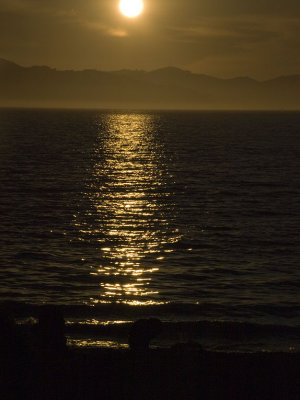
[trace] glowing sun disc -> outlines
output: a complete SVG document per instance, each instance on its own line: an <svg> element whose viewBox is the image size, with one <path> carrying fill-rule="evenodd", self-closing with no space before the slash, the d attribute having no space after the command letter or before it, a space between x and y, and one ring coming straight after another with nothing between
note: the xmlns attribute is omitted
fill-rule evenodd
<svg viewBox="0 0 300 400"><path fill-rule="evenodd" d="M141 0L121 0L119 6L121 13L126 16L130 18L133 18L139 15L143 10L143 1Z"/></svg>

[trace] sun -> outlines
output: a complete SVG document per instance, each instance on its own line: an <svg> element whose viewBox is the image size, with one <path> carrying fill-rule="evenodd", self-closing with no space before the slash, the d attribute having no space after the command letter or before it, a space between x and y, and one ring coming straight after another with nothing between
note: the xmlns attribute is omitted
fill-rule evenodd
<svg viewBox="0 0 300 400"><path fill-rule="evenodd" d="M139 15L143 11L144 5L142 0L121 0L119 4L119 6L121 13L127 17L132 18L133 18Z"/></svg>

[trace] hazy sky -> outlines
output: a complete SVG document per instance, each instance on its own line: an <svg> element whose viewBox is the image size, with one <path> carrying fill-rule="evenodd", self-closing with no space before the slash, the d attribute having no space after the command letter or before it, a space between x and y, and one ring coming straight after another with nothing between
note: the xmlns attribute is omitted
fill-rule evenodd
<svg viewBox="0 0 300 400"><path fill-rule="evenodd" d="M118 8L119 0L0 0L0 57L8 59L24 65L47 65L61 69L75 69L94 68L102 70L113 70L126 68L149 70L166 66L175 66L193 71L222 77L249 76L260 79L283 75L300 73L300 0L144 0L145 8L143 14L135 19L127 19L121 15Z"/></svg>

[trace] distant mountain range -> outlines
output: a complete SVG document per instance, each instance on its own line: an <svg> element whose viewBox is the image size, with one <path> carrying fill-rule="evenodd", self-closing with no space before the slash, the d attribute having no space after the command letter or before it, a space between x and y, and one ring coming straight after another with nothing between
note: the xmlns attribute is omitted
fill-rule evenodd
<svg viewBox="0 0 300 400"><path fill-rule="evenodd" d="M241 77L230 79L222 79L200 74L196 74L173 67L162 68L151 72L126 70L107 72L92 70L75 71L71 70L60 71L46 66L23 67L7 60L0 59L0 106L17 107L68 107L101 108L185 109L278 109L287 110L296 109L300 110L300 75L284 76L262 82L246 77Z"/></svg>

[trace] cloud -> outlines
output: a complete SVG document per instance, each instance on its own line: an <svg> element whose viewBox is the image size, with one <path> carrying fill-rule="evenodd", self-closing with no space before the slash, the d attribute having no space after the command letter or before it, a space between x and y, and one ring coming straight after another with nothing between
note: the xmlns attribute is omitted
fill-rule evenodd
<svg viewBox="0 0 300 400"><path fill-rule="evenodd" d="M264 41L270 38L278 37L278 33L274 27L270 26L265 19L257 20L258 19L246 18L209 19L207 18L201 20L200 24L186 27L174 27L168 28L170 38L180 41L189 42L189 41L194 42L206 38L216 38L214 39L223 38L221 39L231 38L235 41L254 42Z"/></svg>
<svg viewBox="0 0 300 400"><path fill-rule="evenodd" d="M220 1L220 0L166 0L162 2L159 0L151 0L152 7L151 5L152 12L158 13L162 13L165 15L170 14L177 19L186 19L190 17L193 19L197 19L203 17L224 17L249 16L257 16L261 15L276 16L293 16L300 15L300 4L298 0L263 0L257 1L235 0Z"/></svg>
<svg viewBox="0 0 300 400"><path fill-rule="evenodd" d="M104 35L116 37L127 37L129 33L125 30L107 26L107 25L101 23L95 22L81 22L80 20L76 21L85 28L91 31L94 31L99 32Z"/></svg>
<svg viewBox="0 0 300 400"><path fill-rule="evenodd" d="M25 65L44 64L59 68L90 68L109 69L130 68L149 69L169 65L174 65L200 72L221 75L247 74L260 77L279 72L285 73L299 68L300 58L297 50L300 44L300 2L292 0L262 0L258 2L248 2L240 0L229 0L222 2L215 0L145 0L145 12L142 17L129 21L118 13L118 0L0 0L0 57L8 58Z"/></svg>

